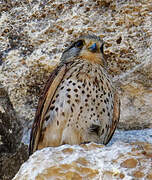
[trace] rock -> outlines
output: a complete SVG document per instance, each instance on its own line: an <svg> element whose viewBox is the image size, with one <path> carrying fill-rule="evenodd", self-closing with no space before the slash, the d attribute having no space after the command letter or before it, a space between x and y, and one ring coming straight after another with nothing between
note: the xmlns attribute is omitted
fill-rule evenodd
<svg viewBox="0 0 152 180"><path fill-rule="evenodd" d="M152 58L148 51L144 54L144 56L146 60L135 69L134 70L131 74L127 74L123 77L118 77L117 87L119 83L119 86L121 98L121 116L119 126L119 128L126 129L138 129L151 128L152 126L151 122L152 115L151 117L152 97L152 90L151 86L152 80L152 64L151 60Z"/></svg>
<svg viewBox="0 0 152 180"><path fill-rule="evenodd" d="M27 153L28 151L27 146L23 144L21 144L16 150L16 152L12 153L1 153L0 156L0 179L3 180L8 180L12 179L19 169L22 163L23 164L28 158L28 153Z"/></svg>
<svg viewBox="0 0 152 180"><path fill-rule="evenodd" d="M16 115L16 114L11 103L7 93L2 85L0 85L0 152L6 152L8 153L15 152L16 149L21 140L21 127Z"/></svg>
<svg viewBox="0 0 152 180"><path fill-rule="evenodd" d="M11 103L7 93L2 85L0 85L0 179L4 180L8 180L12 178L18 170L20 166L27 158L27 147L24 146L26 145L21 145L22 131L22 127L19 121Z"/></svg>
<svg viewBox="0 0 152 180"><path fill-rule="evenodd" d="M2 174L0 171L0 176L5 175L11 179L12 174L16 172L21 162L27 158L27 153L26 146L20 144L20 140L26 144L29 144L29 133L36 109L39 96L42 89L51 71L58 63L64 49L69 45L72 40L85 33L92 33L100 36L104 41L104 52L108 66L108 72L111 74L120 94L121 102L121 113L120 122L117 128L127 130L148 128L152 128L152 118L151 114L152 100L152 55L151 10L152 9L151 0L130 1L130 0L123 1L115 0L92 0L88 1L76 0L61 0L63 1L53 0L44 1L38 0L15 0L11 1L2 1L0 4L0 27L1 31L0 42L0 82L7 92L7 97L5 100L9 102L8 108L13 110L7 112L4 106L0 104L0 119L2 119L3 123L0 122L0 131L1 135L0 140L0 149L5 159L0 159L0 163L5 167L9 167L13 170L9 175L8 171L4 172L4 167ZM145 177L140 170L134 170L135 177ZM106 170L104 173L107 178L113 176L113 171ZM13 172L14 165L8 165L13 161L12 156L15 160L20 160L16 163L16 167ZM152 171L147 175L147 179L152 177ZM120 178L124 179L124 173L119 173ZM134 130L131 137L134 139ZM76 177L80 177L78 172ZM126 138L130 137L123 134Z"/></svg>
<svg viewBox="0 0 152 180"><path fill-rule="evenodd" d="M76 145L72 146L68 145L64 145L59 147L54 148L48 147L36 152L31 156L30 156L29 160L22 165L19 171L13 179L13 180L17 180L30 179L30 180L41 179L51 180L52 179L68 179L66 180L75 179L101 179L105 180L114 179L120 179L129 180L137 178L150 179L152 170L152 165L151 167L152 159L147 155L152 153L152 144L145 143L141 142L133 143L128 144L128 143L117 142L111 146L107 147L99 145L92 143L80 146Z"/></svg>
<svg viewBox="0 0 152 180"><path fill-rule="evenodd" d="M2 1L0 8L1 15L0 20L1 31L2 35L0 41L1 52L0 55L0 82L5 86L8 91L9 96L14 107L19 116L22 124L26 124L23 141L29 142L27 135L31 126L37 105L38 98L50 72L58 63L62 53L66 46L75 38L84 33L93 33L100 36L104 41L104 51L108 65L108 70L117 86L121 97L121 114L120 123L118 127L122 129L140 129L152 127L151 106L152 108L152 94L151 90L152 78L152 72L151 53L152 49L151 18L151 0L134 2L129 0L123 1L113 0L102 0L104 1L94 0L84 2L80 0L76 1L69 0L60 2L56 0L54 1L50 0L46 2L38 0L36 1L32 0L26 1L17 0L19 1Z"/></svg>
<svg viewBox="0 0 152 180"><path fill-rule="evenodd" d="M113 144L114 143L118 141L121 141L127 143L131 143L141 141L139 142L144 142L151 143L152 145L152 130L150 129L146 129L142 130L142 129L140 130L126 130L128 131L122 130L116 130L111 140L108 144L108 146Z"/></svg>
<svg viewBox="0 0 152 180"><path fill-rule="evenodd" d="M138 161L136 160L137 159L132 158L128 159L124 161L120 164L121 167L130 168L136 168Z"/></svg>

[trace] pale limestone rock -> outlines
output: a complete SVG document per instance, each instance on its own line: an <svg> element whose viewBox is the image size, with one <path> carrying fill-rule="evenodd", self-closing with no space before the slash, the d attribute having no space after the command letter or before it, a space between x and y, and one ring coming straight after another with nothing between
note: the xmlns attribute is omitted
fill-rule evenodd
<svg viewBox="0 0 152 180"><path fill-rule="evenodd" d="M84 33L93 33L102 37L105 42L105 47L104 51L107 57L109 71L113 77L120 91L122 104L121 111L120 128L132 129L136 129L144 127L151 127L152 121L150 109L152 105L151 96L151 86L152 82L151 75L152 71L151 64L152 37L151 28L152 23L151 18L152 7L151 0L134 2L134 1L116 1L107 0L103 1L93 0L85 2L80 0L76 1L50 1L44 2L39 0L37 1L29 0L31 1L15 1L3 2L1 8L2 15L0 19L1 34L0 43L1 52L0 56L4 62L0 70L0 80L8 90L12 103L22 119L22 123L32 122L35 111L39 94L52 68L56 66L64 48L73 39Z"/></svg>
<svg viewBox="0 0 152 180"><path fill-rule="evenodd" d="M143 62L134 69L123 76L123 75L114 78L114 81L118 80L117 81L117 86L119 86L120 95L121 99L121 116L120 120L119 127L126 129L141 129L148 128L146 127L152 128L152 111L151 113L152 102L152 60L151 62L152 56L151 52L152 50L151 48L144 53L143 60Z"/></svg>
<svg viewBox="0 0 152 180"><path fill-rule="evenodd" d="M9 0L0 2L0 81L8 92L11 101L15 110L18 114L25 131L23 138L23 142L29 143L28 135L34 116L37 105L38 98L50 72L58 63L62 53L65 47L71 43L69 42L84 33L93 33L99 36L105 40L104 51L106 55L109 69L108 70L117 86L119 90L121 99L121 115L119 128L126 129L139 129L147 127L152 127L152 118L151 114L152 100L152 33L151 29L152 25L152 5L151 0L129 1L131 0L91 0L87 1L77 0L61 0L63 1L53 0L44 1L38 0ZM136 171L133 173L137 176L142 176L142 172ZM3 114L5 109L0 104L0 110ZM151 173L148 177L152 177Z"/></svg>
<svg viewBox="0 0 152 180"><path fill-rule="evenodd" d="M41 89L47 78L50 71L58 62L65 45L69 44L71 40L83 33L94 33L103 37L105 44L105 52L109 67L109 72L114 76L114 80L119 89L122 104L121 111L121 117L119 127L129 129L136 129L146 127L151 127L151 117L152 97L151 86L152 82L151 47L152 49L151 40L152 35L151 32L151 12L152 7L151 0L142 0L137 2L133 1L115 1L108 0L102 1L94 0L85 2L81 1L49 1L45 2L40 0L36 1L31 0L27 1L3 1L0 5L0 10L1 14L0 21L1 34L0 39L0 65L2 59L4 62L0 69L0 80L7 89L12 103L19 114L24 127L28 126L28 121L33 120L39 94Z"/></svg>
<svg viewBox="0 0 152 180"><path fill-rule="evenodd" d="M131 129L135 129L152 126L151 108L152 106L151 96L152 81L151 77L152 69L151 61L152 57L151 53L152 49L152 34L151 30L152 24L151 18L152 12L152 5L151 0L131 1L105 0L101 1L97 0L86 1L64 0L60 1L56 0L43 1L39 0L19 1L15 0L1 3L0 10L1 14L0 21L1 34L0 43L0 56L4 63L0 67L0 81L8 90L9 95L12 102L21 119L22 123L30 128L35 112L38 98L45 82L50 72L57 64L65 47L75 38L84 33L93 33L102 37L105 42L104 49L107 59L109 73L114 77L114 81L118 87L120 92L122 105L121 110L121 116L119 128Z"/></svg>
<svg viewBox="0 0 152 180"><path fill-rule="evenodd" d="M127 144L119 142L120 143L116 143L110 147L106 147L99 145L93 143L85 145L77 146L64 145L59 147L53 148L49 147L36 152L31 156L30 156L29 160L22 165L19 171L13 179L14 180L26 180L24 179L33 180L43 180L41 179L50 180L68 180L75 179L100 180L117 180L115 179L131 180L137 178L150 179L152 172L152 144L138 142L138 143Z"/></svg>

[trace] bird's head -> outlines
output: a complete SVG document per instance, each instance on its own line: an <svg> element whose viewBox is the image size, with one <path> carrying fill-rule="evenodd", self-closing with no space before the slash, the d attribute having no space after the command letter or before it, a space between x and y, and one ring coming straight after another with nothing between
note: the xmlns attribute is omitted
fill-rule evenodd
<svg viewBox="0 0 152 180"><path fill-rule="evenodd" d="M105 61L103 56L104 56L103 52L103 48L104 44L102 40L98 37L94 35L86 35L82 36L73 43L72 44L72 45L65 50L62 55L61 60L66 61L74 57L78 57L88 61L93 62L98 64L102 64L100 65L105 66Z"/></svg>

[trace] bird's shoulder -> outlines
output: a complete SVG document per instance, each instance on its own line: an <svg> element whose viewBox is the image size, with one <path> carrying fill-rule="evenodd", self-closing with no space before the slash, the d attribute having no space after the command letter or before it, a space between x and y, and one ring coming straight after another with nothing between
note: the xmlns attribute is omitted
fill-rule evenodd
<svg viewBox="0 0 152 180"><path fill-rule="evenodd" d="M45 115L49 106L51 99L52 99L55 92L57 88L61 82L66 73L74 62L72 61L68 62L60 62L58 66L51 72L49 77L40 96L36 112L33 125L32 127L30 139L29 152L31 154L36 150L40 135L40 133L43 123L44 119L44 115Z"/></svg>

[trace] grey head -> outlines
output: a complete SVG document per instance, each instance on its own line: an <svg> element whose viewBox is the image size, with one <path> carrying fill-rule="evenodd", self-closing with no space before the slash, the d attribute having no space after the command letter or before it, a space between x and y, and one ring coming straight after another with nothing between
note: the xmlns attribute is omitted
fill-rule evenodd
<svg viewBox="0 0 152 180"><path fill-rule="evenodd" d="M61 62L64 62L69 60L74 57L82 57L87 59L87 58L90 54L90 58L93 55L97 57L102 60L104 65L105 64L103 50L104 44L100 37L93 35L84 35L82 36L81 36L72 43L63 53L61 57Z"/></svg>

